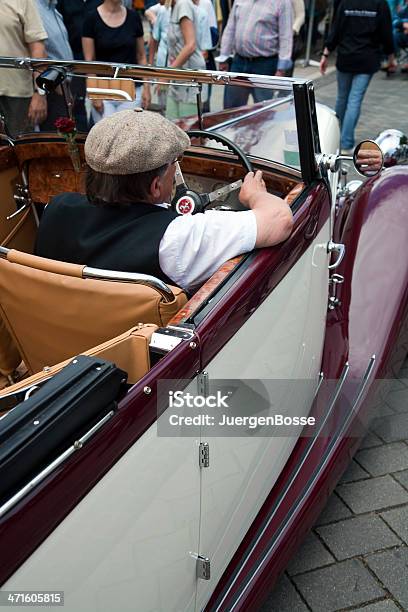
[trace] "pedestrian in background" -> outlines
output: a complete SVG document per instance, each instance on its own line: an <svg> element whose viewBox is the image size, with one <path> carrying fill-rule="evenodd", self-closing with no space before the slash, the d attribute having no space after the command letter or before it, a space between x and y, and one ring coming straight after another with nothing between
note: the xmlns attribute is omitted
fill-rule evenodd
<svg viewBox="0 0 408 612"><path fill-rule="evenodd" d="M47 33L44 29L35 0L0 0L0 55L8 57L30 57L34 59L42 59L46 57L44 41L47 37ZM12 135L28 131L45 120L47 116L47 102L45 92L34 87L33 80L37 75L25 70L0 69L0 113L4 116L7 128Z"/></svg>
<svg viewBox="0 0 408 612"><path fill-rule="evenodd" d="M303 42L300 35L300 31L305 22L305 5L304 0L291 0L292 4L293 16L293 36L292 55L291 57L292 61L292 65L290 69L286 72L286 76L290 77L293 76L295 61L300 55L303 49Z"/></svg>
<svg viewBox="0 0 408 612"><path fill-rule="evenodd" d="M85 60L118 63L147 65L144 43L143 27L139 16L134 10L127 9L123 4L122 0L104 0L102 4L88 14L83 25L82 36L83 51ZM95 123L101 119L118 111L137 107L142 105L147 108L150 103L150 86L146 83L145 85L136 87L135 99L131 101L101 100L101 99L92 100L91 114Z"/></svg>
<svg viewBox="0 0 408 612"><path fill-rule="evenodd" d="M56 8L57 0L36 0L38 9L45 29L47 33L47 38L45 41L46 52L49 59L56 60L73 60L73 54L69 43L68 34L61 15ZM62 90L60 87L55 91L47 94L47 104L48 108L47 119L40 124L40 131L55 131L55 120L61 116L67 116L68 111Z"/></svg>
<svg viewBox="0 0 408 612"><path fill-rule="evenodd" d="M348 154L352 152L355 142L354 132L358 121L364 96L373 74L380 69L382 53L388 55L389 66L395 65L393 36L390 10L386 0L341 0L336 10L332 27L327 39L320 63L320 71L324 75L327 68L329 54L337 48L336 68L337 72L337 87L336 114L340 121L341 133L341 148L344 154Z"/></svg>
<svg viewBox="0 0 408 612"><path fill-rule="evenodd" d="M149 45L149 64L158 66L159 67L165 67L167 63L168 48L167 47L167 38L170 16L170 7L166 7L165 0L160 0L159 9L157 12L150 9L144 14L150 13L150 16L152 28L152 33Z"/></svg>
<svg viewBox="0 0 408 612"><path fill-rule="evenodd" d="M197 42L205 61L205 66L207 70L216 71L216 66L213 51L218 42L219 35L214 8L211 0L193 0L196 6L197 14ZM203 112L210 112L210 99L212 91L212 85L209 84L207 100L202 104Z"/></svg>
<svg viewBox="0 0 408 612"><path fill-rule="evenodd" d="M82 45L82 28L87 14L98 7L103 0L57 0L57 9L62 15L68 34L71 49L76 60L84 60ZM74 99L74 109L73 109L77 130L83 132L88 132L88 119L85 105L86 93L86 80L78 77L73 77L70 84L71 92Z"/></svg>
<svg viewBox="0 0 408 612"><path fill-rule="evenodd" d="M167 37L169 26L171 8L167 5L166 0L160 0L160 9L155 15L153 28L149 44L149 64L161 67L167 67L168 53ZM157 95L157 102L160 112L164 112L166 108L167 92L167 85L156 85L155 92Z"/></svg>
<svg viewBox="0 0 408 612"><path fill-rule="evenodd" d="M225 29L222 36L221 49L219 58L221 70L229 70L228 58L234 53L230 69L234 72L267 75L285 76L286 72L293 65L291 60L293 37L293 14L291 0L235 0ZM274 94L272 90L258 88L250 89L231 86L225 88L224 107L228 108L246 105L251 90L256 103L268 99Z"/></svg>
<svg viewBox="0 0 408 612"><path fill-rule="evenodd" d="M205 62L197 43L197 32L198 20L196 8L192 0L172 0L172 7L168 32L168 67L197 70L205 69ZM193 87L173 84L168 90L166 114L171 119L197 114L197 88ZM205 93L202 100L206 102L207 97Z"/></svg>

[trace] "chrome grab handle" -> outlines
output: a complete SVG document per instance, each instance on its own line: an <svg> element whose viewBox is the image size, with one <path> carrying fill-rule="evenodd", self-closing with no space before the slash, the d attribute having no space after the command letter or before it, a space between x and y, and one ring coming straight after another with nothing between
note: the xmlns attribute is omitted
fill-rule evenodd
<svg viewBox="0 0 408 612"><path fill-rule="evenodd" d="M22 207L18 208L15 212L10 215L6 216L6 220L10 220L19 215L23 212L29 208L29 206L28 204L24 204ZM16 201L18 199L16 198L21 196L16 196L15 196Z"/></svg>
<svg viewBox="0 0 408 612"><path fill-rule="evenodd" d="M128 101L132 101L133 99L130 94L124 91L119 89L101 88L87 87L87 93L91 98L93 94L96 95L106 95L111 97L116 96L122 100Z"/></svg>
<svg viewBox="0 0 408 612"><path fill-rule="evenodd" d="M84 279L104 280L116 282L124 282L149 286L153 288L160 293L165 302L169 303L175 301L175 296L167 284L153 276L149 275L119 271L106 270L85 266L82 275Z"/></svg>
<svg viewBox="0 0 408 612"><path fill-rule="evenodd" d="M327 252L330 253L337 252L338 256L336 260L333 264L329 264L328 267L329 269L333 269L337 268L342 261L344 257L346 248L344 244L340 243L334 243L334 242L330 240L327 245Z"/></svg>

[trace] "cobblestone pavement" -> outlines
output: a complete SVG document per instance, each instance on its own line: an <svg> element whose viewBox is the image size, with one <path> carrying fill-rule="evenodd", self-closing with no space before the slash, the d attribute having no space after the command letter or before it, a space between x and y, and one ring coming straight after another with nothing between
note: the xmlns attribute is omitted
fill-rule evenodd
<svg viewBox="0 0 408 612"><path fill-rule="evenodd" d="M364 612L390 612L408 609L408 358L381 411L381 418L376 420L316 524L293 559L263 607L261 612L331 612L345 610ZM408 132L408 76L400 75L390 78L379 72L374 78L366 95L356 136L358 140L376 136L381 130L392 127ZM334 74L316 82L316 99L334 107L336 86Z"/></svg>

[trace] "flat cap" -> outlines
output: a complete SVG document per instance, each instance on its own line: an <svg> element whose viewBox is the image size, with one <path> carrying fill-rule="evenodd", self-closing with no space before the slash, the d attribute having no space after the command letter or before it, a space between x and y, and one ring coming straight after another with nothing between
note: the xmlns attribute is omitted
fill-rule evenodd
<svg viewBox="0 0 408 612"><path fill-rule="evenodd" d="M85 157L88 164L94 171L114 175L124 175L144 172L153 170L173 161L185 151L190 146L190 139L184 131L158 113L138 109L121 111L101 120L93 126L88 135L85 144Z"/></svg>

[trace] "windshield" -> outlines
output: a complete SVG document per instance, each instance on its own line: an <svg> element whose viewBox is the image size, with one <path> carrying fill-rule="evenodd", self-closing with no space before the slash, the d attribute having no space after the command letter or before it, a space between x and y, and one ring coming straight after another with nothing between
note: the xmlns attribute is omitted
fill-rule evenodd
<svg viewBox="0 0 408 612"><path fill-rule="evenodd" d="M298 135L293 90L293 80L251 75L231 75L226 73L188 72L148 68L117 66L79 62L75 64L47 61L38 72L44 74L45 88L51 84L53 90L36 99L41 104L47 102L46 118L33 116L29 97L13 117L8 117L4 111L6 131L13 137L34 132L59 132L61 137L67 138L67 126L59 119L70 116L75 122L76 133L87 132L96 122L113 113L129 108L145 105L147 89L150 110L161 113L185 129L202 129L221 134L237 145L247 154L263 160L277 162L296 169L300 168ZM17 74L21 81L23 71L29 88L33 75L33 61L21 61L17 70L18 60L14 59L0 58L0 73ZM202 143L209 147L223 147L218 143L209 140ZM61 75L50 73L62 65ZM113 78L124 72L127 78ZM138 76L130 78L131 71ZM106 72L111 72L113 76L106 76Z"/></svg>

